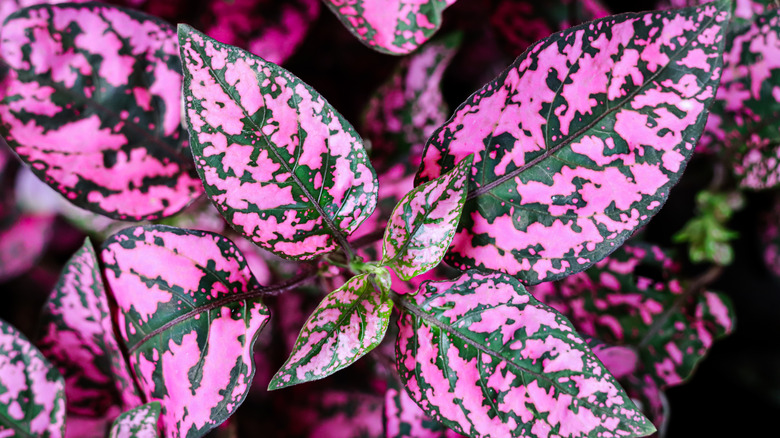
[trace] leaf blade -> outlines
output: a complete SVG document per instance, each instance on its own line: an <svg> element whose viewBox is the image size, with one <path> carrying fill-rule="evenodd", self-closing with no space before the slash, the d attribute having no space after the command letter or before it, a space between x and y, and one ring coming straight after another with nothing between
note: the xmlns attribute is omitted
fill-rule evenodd
<svg viewBox="0 0 780 438"><path fill-rule="evenodd" d="M456 280L424 284L413 301L404 301L405 312L399 320L400 333L396 345L397 366L407 390L428 415L461 433L473 436L544 436L553 431L562 436L596 436L597 432L619 430L630 435L643 436L653 432L654 428L631 403L628 397L563 316L531 297L515 278L501 273L485 274L469 271Z"/></svg>
<svg viewBox="0 0 780 438"><path fill-rule="evenodd" d="M460 162L456 168L439 178L416 187L401 199L391 214L383 240L383 258L381 264L392 268L402 280L409 280L432 269L440 263L451 243L460 219L468 188L467 179L471 170L473 157L469 156Z"/></svg>
<svg viewBox="0 0 780 438"><path fill-rule="evenodd" d="M379 296L374 285L381 287L385 283L371 279L373 274L361 274L350 279L342 286L326 296L310 316L302 328L288 359L269 383L269 391L326 377L352 364L381 343L386 332L393 305L389 298Z"/></svg>
<svg viewBox="0 0 780 438"><path fill-rule="evenodd" d="M156 401L141 405L127 412L122 413L114 422L110 430L109 438L150 438L157 437L157 423L161 413L161 403Z"/></svg>
<svg viewBox="0 0 780 438"><path fill-rule="evenodd" d="M208 194L231 225L259 245L283 257L307 260L335 249L339 244L346 249L346 237L370 215L375 207L377 190L376 177L360 138L349 123L334 110L317 92L286 70L245 51L219 43L186 25L179 26L180 47L185 68L185 89L187 121L197 168Z"/></svg>
<svg viewBox="0 0 780 438"><path fill-rule="evenodd" d="M445 261L463 270L474 267L510 273L530 284L561 278L584 269L610 253L659 210L685 166L706 119L706 110L718 82L724 33L731 3L720 1L698 8L643 14L622 14L570 29L538 42L498 77L466 100L428 142L416 184L428 181L451 169L456 161L474 152L475 169L463 220ZM612 77L612 67L619 68L619 75ZM659 104L661 97L672 104Z"/></svg>
<svg viewBox="0 0 780 438"><path fill-rule="evenodd" d="M255 369L251 350L256 338L271 316L258 294L248 295L259 288L242 255L228 239L213 233L154 225L126 229L105 241L101 255L106 281L114 295L119 309L118 321L121 339L127 347L131 367L147 400L160 400L163 408L162 421L166 437L201 436L227 419L246 398Z"/></svg>
<svg viewBox="0 0 780 438"><path fill-rule="evenodd" d="M193 168L187 146L186 132L181 126L180 96L181 70L175 46L175 35L169 24L148 15L111 6L94 4L44 5L22 9L9 16L0 34L2 55L11 68L8 79L9 92L0 103L0 131L19 156L29 164L37 176L78 206L115 219L138 221L172 216L201 194L200 182L188 173Z"/></svg>

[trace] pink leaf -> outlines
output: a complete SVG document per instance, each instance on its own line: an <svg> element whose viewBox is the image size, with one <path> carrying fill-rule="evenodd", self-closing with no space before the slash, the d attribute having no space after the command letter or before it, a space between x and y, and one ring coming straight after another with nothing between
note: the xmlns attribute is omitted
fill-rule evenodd
<svg viewBox="0 0 780 438"><path fill-rule="evenodd" d="M44 307L42 319L42 336L36 343L44 354L57 368L65 379L67 407L68 414L95 419L111 415L105 420L110 423L118 413L142 403L114 333L109 305L100 270L91 242L87 239L84 244L65 266L59 281Z"/></svg>
<svg viewBox="0 0 780 438"><path fill-rule="evenodd" d="M180 28L180 45L185 67L185 89L187 119L198 170L208 194L231 225L260 246L286 258L309 259L334 250L338 244L346 247L346 236L355 230L375 209L377 189L376 177L360 138L351 126L315 91L284 69L242 50L215 41L183 24Z"/></svg>
<svg viewBox="0 0 780 438"><path fill-rule="evenodd" d="M456 1L454 0L422 0L410 1L394 0L390 1L382 0L324 0L327 6L360 41L369 47L386 54L401 55L412 52L426 41L437 31L441 24L441 12Z"/></svg>
<svg viewBox="0 0 780 438"><path fill-rule="evenodd" d="M57 370L48 363L44 357L24 336L8 323L0 319L0 436L6 437L19 436L33 436L47 438L62 438L65 431L65 385Z"/></svg>
<svg viewBox="0 0 780 438"><path fill-rule="evenodd" d="M730 2L721 0L701 7L662 12L617 15L561 32L535 44L500 75L470 97L430 139L415 183L430 181L452 169L465 156L475 153L470 189L461 224L445 261L462 270L474 267L507 272L530 284L561 278L584 269L609 254L659 210L684 169L702 129L719 79L725 29L728 23Z"/></svg>
<svg viewBox="0 0 780 438"><path fill-rule="evenodd" d="M151 402L153 403L144 404L124 413L117 418L111 429L109 438L157 438L157 423L160 416L161 406L159 402Z"/></svg>
<svg viewBox="0 0 780 438"><path fill-rule="evenodd" d="M148 401L160 401L163 408L162 423L166 437L201 436L227 419L245 399L255 371L252 349L256 337L269 319L269 313L260 298L262 290L250 272L242 255L229 240L216 234L157 225L127 229L106 240L101 256L108 286L115 297L119 312L118 322L121 338L127 348L132 369Z"/></svg>
<svg viewBox="0 0 780 438"><path fill-rule="evenodd" d="M551 433L566 437L599 436L603 434L645 436L656 430L637 409L565 317L533 298L517 280L505 274L497 273L486 275L471 270L456 280L422 284L419 293L410 300L405 298L398 304L404 311L399 320L399 334L396 344L398 370L409 394L429 416L458 432L473 437L508 437L513 436L546 437Z"/></svg>
<svg viewBox="0 0 780 438"><path fill-rule="evenodd" d="M50 215L39 215L23 214L8 228L0 232L0 282L8 280L24 273L34 266L43 253L52 236L54 217Z"/></svg>
<svg viewBox="0 0 780 438"><path fill-rule="evenodd" d="M87 5L41 5L18 11L8 18L0 34L0 54L11 69L8 80L9 93L0 103L0 133L39 177L78 206L117 219L139 220L159 218L177 213L201 193L201 183L188 173L193 167L181 122L181 75L174 32L170 25L144 14L92 3Z"/></svg>

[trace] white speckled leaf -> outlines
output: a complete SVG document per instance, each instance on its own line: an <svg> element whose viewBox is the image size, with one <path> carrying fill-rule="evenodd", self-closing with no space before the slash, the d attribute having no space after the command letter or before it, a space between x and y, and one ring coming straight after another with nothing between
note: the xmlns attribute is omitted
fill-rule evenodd
<svg viewBox="0 0 780 438"><path fill-rule="evenodd" d="M390 267L405 281L430 270L440 263L451 243L460 219L468 188L468 179L471 169L473 156L468 156L460 162L456 168L437 179L416 187L402 198L393 211L387 226L383 241L383 258L381 264Z"/></svg>
<svg viewBox="0 0 780 438"><path fill-rule="evenodd" d="M110 433L109 438L157 438L157 424L161 411L161 406L159 402L155 401L137 407L120 415L113 423Z"/></svg>
<svg viewBox="0 0 780 438"><path fill-rule="evenodd" d="M377 291L372 282L383 288L386 283L370 279L373 274L362 274L352 278L341 287L330 293L314 311L304 325L288 359L270 382L269 390L278 389L293 385L326 377L350 365L377 346L383 339L387 329L393 304L385 290Z"/></svg>

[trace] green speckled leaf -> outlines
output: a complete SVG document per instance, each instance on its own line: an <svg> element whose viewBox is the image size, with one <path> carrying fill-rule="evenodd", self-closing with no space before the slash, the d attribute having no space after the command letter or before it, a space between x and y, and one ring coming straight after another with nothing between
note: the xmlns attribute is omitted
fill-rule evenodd
<svg viewBox="0 0 780 438"><path fill-rule="evenodd" d="M388 280L372 280L373 274L362 274L354 277L324 298L303 326L289 358L269 383L269 390L278 389L293 385L326 377L350 365L377 346L382 340L387 330L393 303L387 296ZM373 283L386 290L376 290Z"/></svg>
<svg viewBox="0 0 780 438"><path fill-rule="evenodd" d="M383 258L380 264L392 268L401 279L408 280L429 271L438 265L449 247L460 219L468 188L467 182L472 165L472 156L468 156L460 162L456 168L441 177L417 187L404 196L392 212L383 240Z"/></svg>

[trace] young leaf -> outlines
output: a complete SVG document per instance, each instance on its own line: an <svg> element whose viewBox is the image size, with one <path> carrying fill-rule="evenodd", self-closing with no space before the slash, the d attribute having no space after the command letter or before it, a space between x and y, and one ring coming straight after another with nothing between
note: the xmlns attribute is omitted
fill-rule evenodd
<svg viewBox="0 0 780 438"><path fill-rule="evenodd" d="M718 84L725 31L731 2L719 1L701 7L641 14L622 14L563 31L537 43L495 79L471 96L429 140L416 183L433 180L454 167L465 156L475 153L469 193L460 226L445 261L463 270L473 267L500 270L533 284L566 276L582 270L609 254L659 210L685 167L706 120L708 106Z"/></svg>
<svg viewBox="0 0 780 438"><path fill-rule="evenodd" d="M52 236L54 221L54 217L50 215L39 215L23 214L8 228L0 232L0 283L25 273L34 266L43 253L50 241Z"/></svg>
<svg viewBox="0 0 780 438"><path fill-rule="evenodd" d="M186 134L181 125L181 74L174 33L170 25L144 14L93 3L85 5L41 5L21 10L9 16L0 33L0 55L10 67L8 93L0 103L0 131L9 143L38 176L79 207L117 219L135 220L154 219L175 214L202 192L200 181L187 173L193 166L186 144Z"/></svg>
<svg viewBox="0 0 780 438"><path fill-rule="evenodd" d="M454 281L424 283L416 296L399 304L405 310L399 320L399 334L396 345L398 370L411 397L434 419L461 433L474 437L520 436L545 437L551 434L566 437L601 436L646 436L655 430L634 406L618 384L562 315L534 299L516 279L501 273L485 274L469 271Z"/></svg>
<svg viewBox="0 0 780 438"><path fill-rule="evenodd" d="M117 418L112 426L110 433L109 438L155 438L158 436L157 431L157 424L161 411L161 404L156 401L142 405L122 414Z"/></svg>
<svg viewBox="0 0 780 438"><path fill-rule="evenodd" d="M455 2L455 0L433 0L395 1L391 3L379 0L351 0L347 1L329 0L323 0L330 10L336 15L352 34L358 38L362 43L373 49L383 53L395 55L403 55L412 52L425 42L440 28L442 11Z"/></svg>
<svg viewBox="0 0 780 438"><path fill-rule="evenodd" d="M430 270L440 263L451 242L460 219L468 188L468 179L472 166L472 156L468 156L460 162L456 168L441 177L417 187L403 197L394 210L387 226L383 241L383 258L381 264L392 268L402 280L409 280Z"/></svg>
<svg viewBox="0 0 780 438"><path fill-rule="evenodd" d="M372 283L382 287L384 282L372 280L373 274L362 274L352 278L339 288L329 294L314 311L304 325L288 359L272 379L269 385L269 390L278 389L326 377L350 365L377 346L382 340L386 332L393 305L385 290L377 291Z"/></svg>
<svg viewBox="0 0 780 438"><path fill-rule="evenodd" d="M88 238L84 244L66 264L58 282L44 307L41 324L41 337L36 343L44 356L54 364L65 379L67 408L69 414L92 418L103 417L115 406L120 411L140 405L141 400L115 336L107 297L96 255L91 243Z"/></svg>
<svg viewBox="0 0 780 438"><path fill-rule="evenodd" d="M7 322L0 320L0 436L7 437L17 436L30 437L59 438L64 436L65 428L65 384L56 369L49 364L41 353L19 332Z"/></svg>
<svg viewBox="0 0 780 438"><path fill-rule="evenodd" d="M202 17L206 21L204 33L226 44L242 47L270 62L281 64L291 56L302 42L312 22L319 16L321 0L289 0L282 2L263 0L238 1L232 0L212 0L208 2L209 12Z"/></svg>
<svg viewBox="0 0 780 438"><path fill-rule="evenodd" d="M399 160L409 166L417 167L423 146L435 129L446 121L449 110L443 98L440 87L441 78L454 56L462 38L462 34L456 33L439 39L433 40L426 44L416 53L403 59L392 75L371 97L365 111L362 131L371 142L371 154L384 163L391 163Z"/></svg>
<svg viewBox="0 0 780 438"><path fill-rule="evenodd" d="M377 191L376 177L360 138L351 126L317 92L286 70L240 49L222 44L182 24L179 31L182 58L185 66L185 91L187 120L196 164L208 194L231 225L262 247L286 258L310 259L345 245L347 236L375 210Z"/></svg>
<svg viewBox="0 0 780 438"><path fill-rule="evenodd" d="M115 297L119 312L118 319L121 338L127 348L132 369L147 400L160 400L163 409L162 424L166 437L199 437L226 420L245 399L254 373L252 347L257 335L269 319L269 313L260 298L260 287L250 272L242 255L229 240L216 234L157 225L126 229L108 239L101 254L107 284Z"/></svg>

